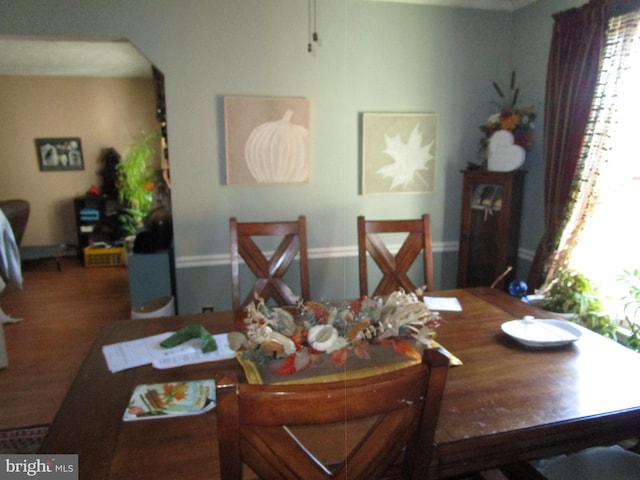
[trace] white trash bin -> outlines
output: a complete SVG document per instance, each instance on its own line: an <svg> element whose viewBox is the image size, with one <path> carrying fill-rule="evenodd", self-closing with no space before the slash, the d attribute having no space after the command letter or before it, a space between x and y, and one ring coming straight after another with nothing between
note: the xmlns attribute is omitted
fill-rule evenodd
<svg viewBox="0 0 640 480"><path fill-rule="evenodd" d="M165 317L175 315L175 303L173 295L154 299L146 302L133 308L131 314L131 319L141 319Z"/></svg>

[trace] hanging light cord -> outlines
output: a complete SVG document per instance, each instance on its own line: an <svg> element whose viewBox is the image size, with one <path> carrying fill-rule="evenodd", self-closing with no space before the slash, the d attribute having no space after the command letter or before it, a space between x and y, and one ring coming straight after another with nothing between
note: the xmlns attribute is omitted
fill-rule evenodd
<svg viewBox="0 0 640 480"><path fill-rule="evenodd" d="M308 52L313 52L313 43L318 42L317 25L317 5L316 0L309 0L309 9L308 29L309 37L308 48Z"/></svg>

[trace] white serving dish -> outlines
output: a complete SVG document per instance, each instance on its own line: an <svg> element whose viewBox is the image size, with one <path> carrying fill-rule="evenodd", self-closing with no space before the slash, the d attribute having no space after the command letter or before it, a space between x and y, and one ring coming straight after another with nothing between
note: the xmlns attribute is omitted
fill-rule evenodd
<svg viewBox="0 0 640 480"><path fill-rule="evenodd" d="M502 331L515 340L524 345L531 347L543 348L546 347L556 347L570 344L578 340L582 336L582 331L575 325L568 321L551 319L535 319L531 317L526 317L523 319L510 321L503 323L501 327Z"/></svg>

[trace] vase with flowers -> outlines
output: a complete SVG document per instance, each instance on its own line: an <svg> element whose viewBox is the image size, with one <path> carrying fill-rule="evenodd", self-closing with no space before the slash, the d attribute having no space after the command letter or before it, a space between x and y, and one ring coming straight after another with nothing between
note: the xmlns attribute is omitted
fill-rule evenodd
<svg viewBox="0 0 640 480"><path fill-rule="evenodd" d="M493 86L499 97L499 101L493 102L496 109L479 128L482 133L480 141L480 151L485 167L491 150L492 138L496 143L496 149L507 149L516 148L526 152L532 149L534 141L533 131L536 114L534 106L518 107L519 88L515 86L515 72L512 72L509 89L506 94L495 81ZM493 136L500 131L500 142Z"/></svg>

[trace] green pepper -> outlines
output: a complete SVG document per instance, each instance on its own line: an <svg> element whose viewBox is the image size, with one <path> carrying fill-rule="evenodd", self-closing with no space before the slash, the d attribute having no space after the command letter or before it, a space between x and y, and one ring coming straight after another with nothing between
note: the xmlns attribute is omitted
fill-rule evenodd
<svg viewBox="0 0 640 480"><path fill-rule="evenodd" d="M171 348L183 343L193 338L200 338L202 343L201 344L202 352L206 353L218 350L217 349L217 345L215 340L211 334L201 325L192 324L184 327L160 343L163 348Z"/></svg>

